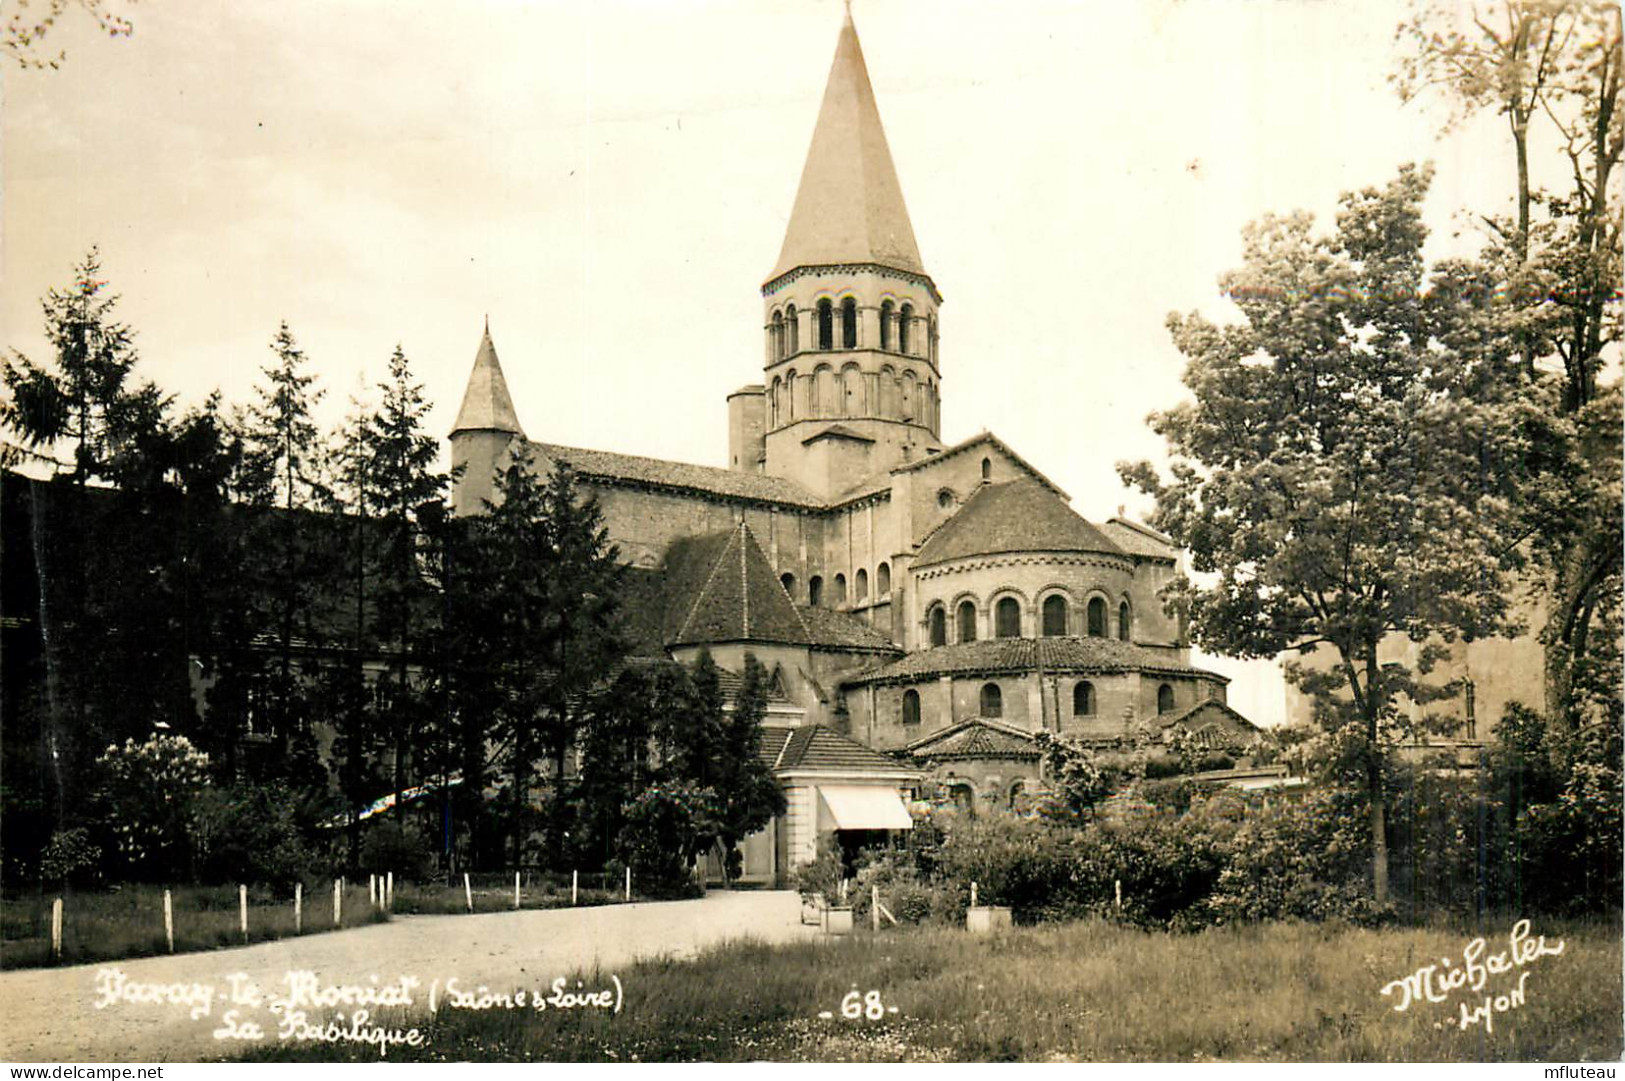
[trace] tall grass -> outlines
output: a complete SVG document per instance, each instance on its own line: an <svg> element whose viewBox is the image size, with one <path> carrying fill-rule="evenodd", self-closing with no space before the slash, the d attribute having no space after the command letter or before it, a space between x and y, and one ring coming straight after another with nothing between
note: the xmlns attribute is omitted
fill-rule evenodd
<svg viewBox="0 0 1625 1081"><path fill-rule="evenodd" d="M50 925L53 895L0 899L0 968L9 969L114 960L168 953L163 914L163 887L132 884L112 891L64 893L63 952L59 962L51 956ZM176 953L223 948L246 943L240 928L238 887L185 886L171 889ZM250 887L247 943L290 937L296 933L292 890L277 894L264 887ZM304 891L301 935L333 930L332 889L329 883L308 885ZM344 928L386 921L388 915L369 904L367 888L348 883L341 907Z"/></svg>
<svg viewBox="0 0 1625 1081"><path fill-rule="evenodd" d="M740 943L713 950L690 962L654 961L618 971L627 997L619 1016L590 1010L450 1012L409 1022L425 1027L431 1044L397 1059L607 1061L1048 1061L1344 1061L1617 1060L1621 1052L1621 946L1617 922L1537 924L1535 932L1567 943L1564 954L1533 963L1524 1006L1496 1016L1493 1032L1457 1027L1459 991L1449 1004L1421 1004L1401 1013L1379 992L1385 984L1443 956L1459 956L1468 939L1452 928L1362 929L1335 925L1275 924L1220 928L1186 936L1138 931L1097 920L982 937L945 929L898 930L776 947ZM271 1043L248 1059L377 1060L375 1049ZM875 990L889 1012L879 1021L843 1019L843 996ZM574 974L591 989L609 984L608 973ZM1497 942L1509 927L1483 932Z"/></svg>

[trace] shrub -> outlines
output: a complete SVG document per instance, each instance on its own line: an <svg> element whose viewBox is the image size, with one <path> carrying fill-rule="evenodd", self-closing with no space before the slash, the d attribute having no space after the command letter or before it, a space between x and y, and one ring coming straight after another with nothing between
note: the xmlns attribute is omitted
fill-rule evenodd
<svg viewBox="0 0 1625 1081"><path fill-rule="evenodd" d="M795 868L790 879L792 887L804 896L819 894L831 903L836 899L843 874L842 861L830 834L819 836L814 860Z"/></svg>
<svg viewBox="0 0 1625 1081"><path fill-rule="evenodd" d="M366 832L360 849L361 870L381 874L393 873L404 881L421 882L434 878L436 838L410 822L393 818L373 824Z"/></svg>
<svg viewBox="0 0 1625 1081"><path fill-rule="evenodd" d="M49 884L70 881L80 884L91 879L101 860L101 850L84 827L54 831L41 854L40 869L42 879Z"/></svg>
<svg viewBox="0 0 1625 1081"><path fill-rule="evenodd" d="M122 746L110 745L97 762L102 780L100 796L106 810L105 823L111 838L111 849L126 875L152 881L190 877L193 867L193 843L200 800L206 789L209 760L182 736L155 735L139 745L131 738Z"/></svg>
<svg viewBox="0 0 1625 1081"><path fill-rule="evenodd" d="M982 903L1010 906L1017 921L1027 922L1074 913L1073 900L1077 891L1075 872L1081 861L1083 833L1042 819L1028 819L1002 814L955 820L941 849L941 874L962 889L975 881Z"/></svg>
<svg viewBox="0 0 1625 1081"><path fill-rule="evenodd" d="M921 873L910 851L902 850L875 850L867 854L858 870L851 899L855 916L861 918L869 913L874 890L878 889L882 905L901 923L939 923L953 926L963 922L968 887L943 879L936 879Z"/></svg>

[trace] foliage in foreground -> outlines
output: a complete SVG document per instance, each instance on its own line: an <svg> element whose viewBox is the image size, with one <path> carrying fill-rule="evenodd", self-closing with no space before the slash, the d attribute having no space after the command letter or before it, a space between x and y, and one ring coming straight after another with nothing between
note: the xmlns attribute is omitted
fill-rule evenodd
<svg viewBox="0 0 1625 1081"><path fill-rule="evenodd" d="M775 947L746 943L717 948L690 962L654 960L617 973L627 993L620 1015L573 1011L442 1014L428 1027L429 1046L389 1057L435 1061L887 1061L1050 1060L1131 1061L1433 1061L1617 1059L1621 1051L1620 942L1613 922L1539 924L1533 933L1566 941L1564 954L1534 963L1521 1009L1498 1016L1493 1032L1457 1028L1455 1003L1395 1011L1382 986L1414 971L1419 959L1455 955L1477 934L1504 941L1512 921L1471 928L1373 929L1291 923L1215 929L1188 937L1151 934L1095 920L983 938L945 930L899 931ZM272 1045L247 1059L326 1061L338 1057L377 1061L375 1049ZM840 1003L852 991L879 991L881 1003L898 1008L877 1021L844 1019ZM608 974L582 973L588 987L607 985Z"/></svg>

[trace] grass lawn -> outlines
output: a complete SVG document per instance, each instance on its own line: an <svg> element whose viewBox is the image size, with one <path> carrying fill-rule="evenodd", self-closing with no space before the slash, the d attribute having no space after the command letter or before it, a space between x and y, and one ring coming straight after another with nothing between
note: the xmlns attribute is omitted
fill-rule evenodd
<svg viewBox="0 0 1625 1081"><path fill-rule="evenodd" d="M74 891L64 895L62 965L159 955L168 952L163 915L163 888L159 886L129 885L113 891ZM183 886L171 890L176 954L245 944L240 925L238 888L231 886ZM0 969L13 969L53 965L50 946L52 895L0 900ZM248 897L248 943L295 936L294 898L250 886ZM332 884L305 891L299 935L334 930ZM367 888L350 883L340 906L344 928L380 922L388 917L369 905Z"/></svg>
<svg viewBox="0 0 1625 1081"><path fill-rule="evenodd" d="M390 1048L391 1060L735 1061L1208 1060L1357 1061L1618 1060L1622 1051L1621 940L1619 921L1535 922L1533 931L1564 952L1531 960L1526 968L1489 977L1488 993L1502 994L1525 973L1523 1002L1463 1030L1459 1012L1484 1000L1458 988L1445 1003L1420 1002L1399 1013L1382 987L1448 956L1457 967L1474 933L1451 928L1369 930L1333 925L1277 924L1211 930L1191 935L1147 933L1096 921L1017 930L989 938L943 929L899 930L776 947L744 943L713 950L690 962L649 962L616 973L626 990L623 1011L494 1009L478 1012L443 1009L431 1020L380 1010L374 1021L388 1026L421 1025L431 1041L424 1049ZM244 1060L378 1060L378 1050L363 1045L270 1043ZM843 1018L842 997L874 990L885 1013L880 1020ZM1491 954L1506 950L1511 919L1482 927ZM580 974L589 990L610 984L609 975Z"/></svg>

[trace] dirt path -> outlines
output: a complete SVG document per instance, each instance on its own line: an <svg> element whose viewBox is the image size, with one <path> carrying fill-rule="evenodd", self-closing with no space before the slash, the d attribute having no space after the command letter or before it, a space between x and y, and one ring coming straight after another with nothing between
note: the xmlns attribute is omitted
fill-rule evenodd
<svg viewBox="0 0 1625 1081"><path fill-rule="evenodd" d="M421 982L412 992L414 1007L424 1006L431 983L453 977L463 986L487 985L495 993L549 987L556 977L598 964L607 974L643 957L690 956L702 947L737 938L784 941L816 935L816 929L800 925L798 896L792 892L718 891L701 900L463 916L398 917L390 923L223 951L0 974L0 1058L10 1062L69 1061L192 1061L233 1053L232 1044L213 1035L224 1023L233 974L240 973L269 996L288 993L287 973L307 969L325 986L387 984L412 976ZM194 1019L185 1003L116 1001L97 1009L108 969L117 969L134 984L163 986L162 994L206 994L192 987L213 988L207 1012ZM257 1020L274 1041L279 1019L263 1004L239 1009L239 1018ZM326 1022L340 1007L309 1010L312 1021Z"/></svg>

